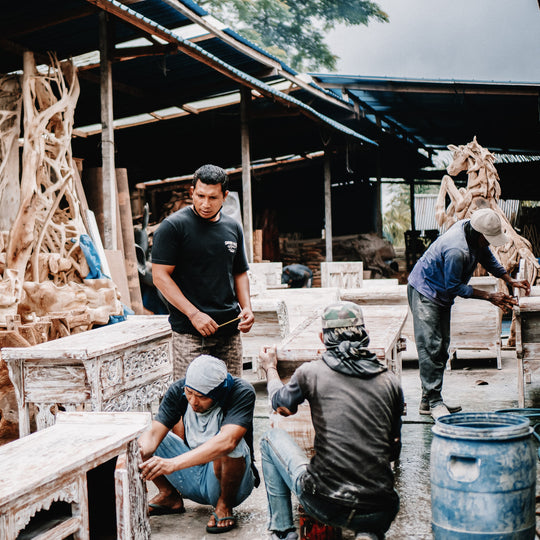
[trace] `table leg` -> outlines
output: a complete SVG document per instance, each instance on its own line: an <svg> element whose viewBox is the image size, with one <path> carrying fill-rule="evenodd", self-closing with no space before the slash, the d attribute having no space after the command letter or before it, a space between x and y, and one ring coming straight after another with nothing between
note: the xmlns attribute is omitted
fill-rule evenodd
<svg viewBox="0 0 540 540"><path fill-rule="evenodd" d="M122 540L146 540L150 539L151 534L148 516L148 508L146 486L140 475L139 465L141 461L139 447L137 441L131 441L126 451L118 457L115 472L116 508L117 516L117 539Z"/></svg>

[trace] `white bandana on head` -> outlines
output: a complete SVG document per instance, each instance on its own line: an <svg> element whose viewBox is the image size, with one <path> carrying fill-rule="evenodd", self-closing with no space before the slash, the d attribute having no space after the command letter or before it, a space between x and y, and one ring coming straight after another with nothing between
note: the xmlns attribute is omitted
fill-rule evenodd
<svg viewBox="0 0 540 540"><path fill-rule="evenodd" d="M201 355L193 360L189 365L186 372L185 385L203 395L207 396L227 379L227 367L223 361L209 355ZM190 448L196 448L214 436L219 432L223 416L223 411L215 401L211 408L203 413L195 412L189 405L184 416L184 422L186 441Z"/></svg>
<svg viewBox="0 0 540 540"><path fill-rule="evenodd" d="M221 360L209 355L200 355L191 362L187 368L185 380L185 385L197 392L206 396L226 380L227 376L227 365Z"/></svg>

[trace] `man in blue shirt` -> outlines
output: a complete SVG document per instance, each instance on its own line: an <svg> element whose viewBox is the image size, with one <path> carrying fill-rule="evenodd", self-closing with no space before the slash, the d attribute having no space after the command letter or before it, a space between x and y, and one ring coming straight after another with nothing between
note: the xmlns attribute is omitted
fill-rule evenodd
<svg viewBox="0 0 540 540"><path fill-rule="evenodd" d="M458 406L449 408L444 404L441 392L450 339L450 314L452 305L456 296L487 300L505 311L518 303L514 298L502 292L489 292L477 289L468 284L478 263L496 277L500 278L513 287L523 288L529 295L531 285L525 280L514 280L493 255L487 245L500 246L510 241L502 229L500 218L494 210L485 208L475 211L470 220L458 221L431 245L414 267L408 279L408 301L412 313L422 389L421 414L431 414L434 419L462 409Z"/></svg>

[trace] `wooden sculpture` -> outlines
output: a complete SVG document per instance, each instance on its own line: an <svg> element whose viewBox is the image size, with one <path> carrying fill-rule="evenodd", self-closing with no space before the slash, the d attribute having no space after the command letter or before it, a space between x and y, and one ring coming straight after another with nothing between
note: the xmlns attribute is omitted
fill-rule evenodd
<svg viewBox="0 0 540 540"><path fill-rule="evenodd" d="M22 99L12 96L17 86L12 80L8 86L0 77L0 200L7 187L15 183L20 197L18 211L8 225L9 231L0 231L0 347L32 345L89 329L96 324L107 324L111 315L123 315L123 309L116 286L111 279L87 279L89 267L79 243L81 235L88 233L84 224L77 188L71 145L74 112L79 93L78 79L72 62L60 62L50 55L50 66L44 70L37 71L32 52L24 53L24 67L21 87ZM12 410L12 386L3 377L0 381L0 437L8 422L17 420L16 411ZM22 100L24 138L20 187L19 179L6 164L13 154L13 140L18 143L19 108ZM5 364L0 357L0 375L5 372Z"/></svg>
<svg viewBox="0 0 540 540"><path fill-rule="evenodd" d="M482 208L491 208L500 216L504 231L511 240L505 246L491 248L502 265L511 273L518 268L520 259L524 260L532 279L531 284L535 282L540 266L532 251L530 242L521 236L515 231L498 204L501 192L498 174L494 165L494 155L486 149L479 145L475 137L472 142L462 146L449 145L448 147L453 153L453 160L447 169L449 174L443 177L436 205L436 218L439 225L447 229L458 220L469 218L475 210ZM468 180L466 188L457 188L452 178L462 171L466 171L468 175ZM446 207L446 195L450 200L450 204Z"/></svg>
<svg viewBox="0 0 540 540"><path fill-rule="evenodd" d="M0 325L5 324L8 316L20 315L23 323L46 317L50 312L70 314L86 310L89 316L86 323L80 330L89 329L93 323L105 324L109 315L122 315L122 309L116 289L111 280L103 280L99 287L102 304L97 312L95 306L96 286L84 280L90 270L79 244L79 237L87 233L81 214L81 202L76 191L71 145L74 112L79 93L79 86L75 68L71 62L59 62L54 56L50 55L50 65L46 72L37 71L32 53L25 53L22 91L24 140L20 189L21 204L9 234L5 254L5 262L0 283Z"/></svg>

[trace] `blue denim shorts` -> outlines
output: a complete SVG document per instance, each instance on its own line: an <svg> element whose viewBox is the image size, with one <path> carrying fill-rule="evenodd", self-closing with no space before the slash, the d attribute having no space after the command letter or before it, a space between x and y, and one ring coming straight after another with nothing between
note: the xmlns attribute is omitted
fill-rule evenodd
<svg viewBox="0 0 540 540"><path fill-rule="evenodd" d="M218 480L215 475L213 462L176 471L166 476L169 481L182 496L197 503L215 506L221 494L221 488ZM249 496L254 486L254 479L251 467L251 458L249 448L246 442L242 439L231 457L244 457L246 464L245 472L238 491L234 506L239 505ZM170 431L155 451L155 455L164 458L173 458L191 450L182 439Z"/></svg>

